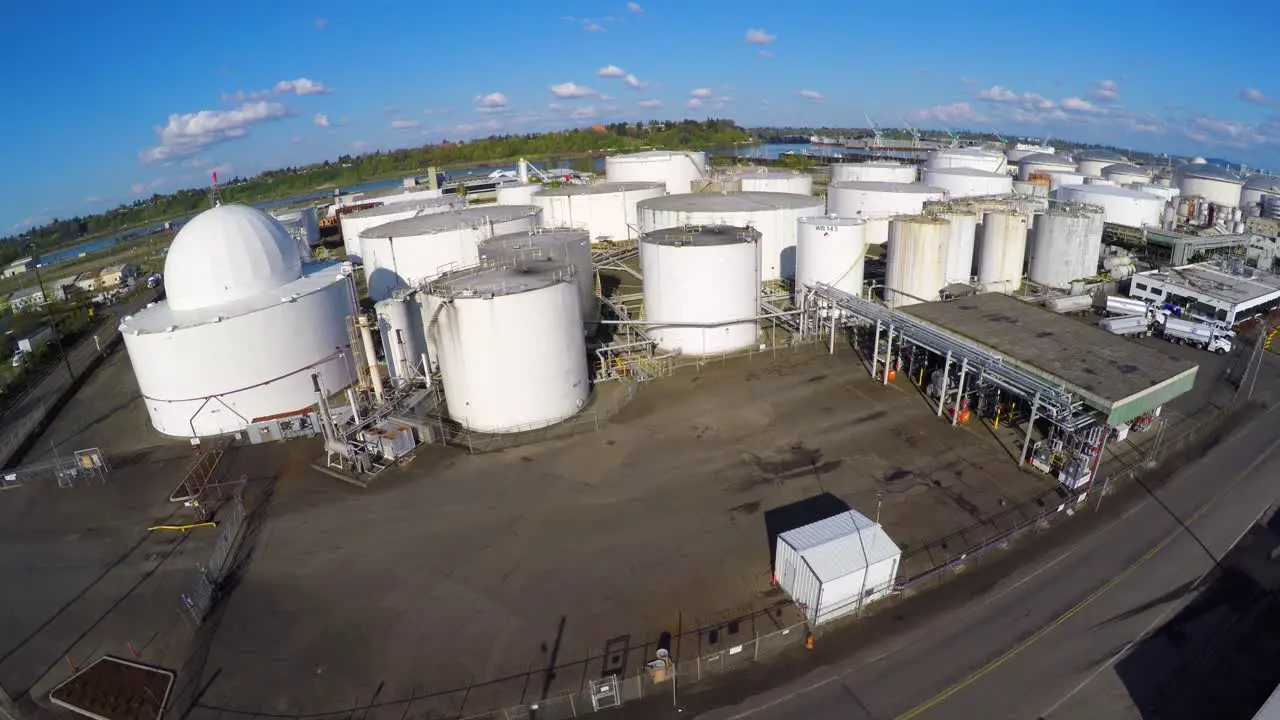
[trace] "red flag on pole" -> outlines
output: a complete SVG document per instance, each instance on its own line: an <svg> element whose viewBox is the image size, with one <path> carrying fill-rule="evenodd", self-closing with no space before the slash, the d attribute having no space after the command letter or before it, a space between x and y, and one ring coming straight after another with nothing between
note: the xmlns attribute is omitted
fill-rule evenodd
<svg viewBox="0 0 1280 720"><path fill-rule="evenodd" d="M212 171L212 179L214 184L218 183L217 182L217 174L215 170L213 173Z"/></svg>

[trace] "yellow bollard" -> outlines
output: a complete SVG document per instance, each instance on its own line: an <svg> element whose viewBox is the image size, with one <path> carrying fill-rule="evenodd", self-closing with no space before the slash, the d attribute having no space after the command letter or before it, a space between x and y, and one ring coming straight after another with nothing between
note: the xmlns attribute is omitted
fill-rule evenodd
<svg viewBox="0 0 1280 720"><path fill-rule="evenodd" d="M994 422L993 429L998 429L1002 410L1002 406L998 404L997 407L997 411Z"/></svg>
<svg viewBox="0 0 1280 720"><path fill-rule="evenodd" d="M812 650L814 647L814 637L812 633L807 633L805 640L805 650Z"/></svg>

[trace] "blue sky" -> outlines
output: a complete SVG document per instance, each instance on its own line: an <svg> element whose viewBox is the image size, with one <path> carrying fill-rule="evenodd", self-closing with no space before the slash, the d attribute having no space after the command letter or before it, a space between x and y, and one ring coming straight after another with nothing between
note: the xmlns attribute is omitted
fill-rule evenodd
<svg viewBox="0 0 1280 720"><path fill-rule="evenodd" d="M600 0L450 2L437 0L342 2L274 0L179 3L145 0L89 5L88 1L0 2L0 62L8 108L1 116L0 236L47 219L102 210L142 195L207 184L210 170L239 175L356 152L509 132L528 132L616 120L730 117L745 125L862 125L864 112L881 124L968 127L1031 135L1047 134L1164 152L1224 156L1259 166L1280 166L1280 78L1265 16L1246 21L1261 5L1143 0L1059 2L820 2L780 3L649 0L640 4Z"/></svg>

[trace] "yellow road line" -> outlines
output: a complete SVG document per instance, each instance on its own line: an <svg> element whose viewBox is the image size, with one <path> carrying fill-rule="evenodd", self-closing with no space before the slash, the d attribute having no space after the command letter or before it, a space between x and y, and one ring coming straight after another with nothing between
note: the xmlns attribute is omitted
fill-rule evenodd
<svg viewBox="0 0 1280 720"><path fill-rule="evenodd" d="M192 529L207 527L217 527L217 522L203 522L185 525L161 525L149 527L148 531L168 530L185 532Z"/></svg>
<svg viewBox="0 0 1280 720"><path fill-rule="evenodd" d="M1263 462L1280 444L1280 439L1276 439L1244 470L1237 475L1230 483L1224 486L1185 521L1142 556L1105 584L1025 640L990 662L921 704L895 717L895 720L911 720L930 710L998 668L1091 604L1120 582L1129 576L1171 542Z"/></svg>

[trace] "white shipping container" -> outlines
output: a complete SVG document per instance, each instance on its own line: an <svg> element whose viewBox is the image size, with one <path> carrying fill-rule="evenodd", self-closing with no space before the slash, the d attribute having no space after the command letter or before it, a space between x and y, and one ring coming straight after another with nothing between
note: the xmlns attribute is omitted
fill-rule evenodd
<svg viewBox="0 0 1280 720"><path fill-rule="evenodd" d="M778 585L792 598L812 627L851 613L858 612L866 605L890 593L899 568L901 550L879 524L853 510L779 534L777 538L774 574Z"/></svg>

